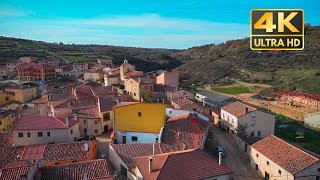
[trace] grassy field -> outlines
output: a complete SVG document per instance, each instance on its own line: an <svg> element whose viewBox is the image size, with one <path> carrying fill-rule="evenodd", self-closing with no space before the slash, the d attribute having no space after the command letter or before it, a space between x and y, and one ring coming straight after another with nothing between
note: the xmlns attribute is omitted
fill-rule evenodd
<svg viewBox="0 0 320 180"><path fill-rule="evenodd" d="M62 58L66 60L70 63L79 62L92 62L96 61L97 58L85 57L85 55L90 55L90 53L49 53L52 54L58 57Z"/></svg>
<svg viewBox="0 0 320 180"><path fill-rule="evenodd" d="M231 87L213 87L212 90L217 92L222 93L234 95L246 93L250 93L251 92L249 88L244 86L233 86Z"/></svg>
<svg viewBox="0 0 320 180"><path fill-rule="evenodd" d="M287 117L282 115L276 115L277 122L276 123L275 131L275 135L289 142L316 153L320 155L320 132L303 126L302 124ZM299 129L304 130L304 141L302 142L297 141L296 136L296 130ZM278 127L281 125L289 125L285 128L282 128Z"/></svg>

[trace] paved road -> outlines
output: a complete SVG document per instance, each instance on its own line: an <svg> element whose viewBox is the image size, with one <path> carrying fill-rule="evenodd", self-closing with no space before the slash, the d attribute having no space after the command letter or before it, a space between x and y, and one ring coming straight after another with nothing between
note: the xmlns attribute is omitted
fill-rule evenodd
<svg viewBox="0 0 320 180"><path fill-rule="evenodd" d="M108 149L110 141L110 137L111 133L108 133L103 135L96 137L97 141L98 139L98 158L108 158Z"/></svg>
<svg viewBox="0 0 320 180"><path fill-rule="evenodd" d="M263 178L250 166L250 163L249 156L243 152L239 150L237 145L235 139L232 134L227 133L223 131L219 128L214 126L215 125L211 125L210 128L211 133L209 133L209 135L211 134L210 140L208 142L206 147L207 151L215 157L217 157L217 153L216 149L217 145L223 146L225 150L225 156L222 160L222 164L223 164L231 168L234 172L234 180L258 180Z"/></svg>

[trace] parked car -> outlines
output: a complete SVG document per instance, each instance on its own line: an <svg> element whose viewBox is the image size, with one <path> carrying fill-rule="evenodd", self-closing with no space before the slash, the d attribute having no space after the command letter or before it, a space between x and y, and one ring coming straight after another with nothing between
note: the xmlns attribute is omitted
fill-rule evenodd
<svg viewBox="0 0 320 180"><path fill-rule="evenodd" d="M221 146L217 146L217 147L218 156L220 152L223 158L225 155L224 148Z"/></svg>
<svg viewBox="0 0 320 180"><path fill-rule="evenodd" d="M83 141L96 140L96 137L92 135L91 135L89 139L89 135L86 135L88 136L78 138L77 141Z"/></svg>

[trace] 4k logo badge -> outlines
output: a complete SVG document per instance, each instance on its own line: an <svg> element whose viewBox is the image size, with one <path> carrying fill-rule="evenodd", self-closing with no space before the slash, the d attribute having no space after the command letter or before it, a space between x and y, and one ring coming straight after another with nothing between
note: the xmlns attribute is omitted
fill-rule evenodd
<svg viewBox="0 0 320 180"><path fill-rule="evenodd" d="M304 11L301 9L252 9L250 16L250 46L252 50L302 50L304 47Z"/></svg>

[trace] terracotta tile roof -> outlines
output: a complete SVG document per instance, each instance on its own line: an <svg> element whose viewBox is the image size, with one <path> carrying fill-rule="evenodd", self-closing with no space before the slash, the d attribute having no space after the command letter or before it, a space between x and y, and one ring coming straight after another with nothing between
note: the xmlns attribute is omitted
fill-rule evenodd
<svg viewBox="0 0 320 180"><path fill-rule="evenodd" d="M33 62L31 63L29 63L20 65L19 69L20 68L25 68L40 69L53 69L56 67L46 64L40 64Z"/></svg>
<svg viewBox="0 0 320 180"><path fill-rule="evenodd" d="M221 109L237 117L238 117L257 110L257 109L248 105L244 104L240 102L237 102L230 104L226 106L223 106ZM246 113L245 112L245 108L248 108L248 112Z"/></svg>
<svg viewBox="0 0 320 180"><path fill-rule="evenodd" d="M44 180L80 180L84 179L85 174L86 174L88 179L113 179L109 172L108 165L107 161L103 159L96 159L98 160L87 161L89 162L77 163L69 165L61 166L47 167L41 168L41 175L42 173L41 179Z"/></svg>
<svg viewBox="0 0 320 180"><path fill-rule="evenodd" d="M154 145L155 149L155 154L160 154L161 152L158 144L112 144L113 145L110 145L115 151L121 159L128 167L130 169L134 168L135 166L133 161L132 158L135 157L147 156L152 155L153 151L153 145Z"/></svg>
<svg viewBox="0 0 320 180"><path fill-rule="evenodd" d="M76 112L78 116L78 117L83 118L101 118L101 113L98 105L97 105L93 107L92 107L77 109L73 111Z"/></svg>
<svg viewBox="0 0 320 180"><path fill-rule="evenodd" d="M112 94L116 93L118 92L114 92L113 93L112 88L111 86L101 86L97 87L92 87L93 94L96 96L100 96Z"/></svg>
<svg viewBox="0 0 320 180"><path fill-rule="evenodd" d="M78 87L77 87L75 91L75 94L78 99L89 98L93 98L95 97L91 88L91 86L87 85L82 85Z"/></svg>
<svg viewBox="0 0 320 180"><path fill-rule="evenodd" d="M13 138L13 134L11 133L0 133L0 148L3 147L11 147L14 143Z"/></svg>
<svg viewBox="0 0 320 180"><path fill-rule="evenodd" d="M139 104L141 102L122 102L118 104L114 107L130 106L129 105Z"/></svg>
<svg viewBox="0 0 320 180"><path fill-rule="evenodd" d="M21 176L28 174L28 172L30 168L30 166L23 166L21 167L11 168L1 169L0 172L0 179L3 180L20 180L21 178Z"/></svg>
<svg viewBox="0 0 320 180"><path fill-rule="evenodd" d="M140 84L153 84L154 81L149 77L142 76L140 77L133 77L129 78L132 79Z"/></svg>
<svg viewBox="0 0 320 180"><path fill-rule="evenodd" d="M128 78L139 76L143 76L145 74L141 71L130 71L126 73L125 72L125 76Z"/></svg>
<svg viewBox="0 0 320 180"><path fill-rule="evenodd" d="M33 100L32 99L32 104L44 104L48 103L48 98L41 98Z"/></svg>
<svg viewBox="0 0 320 180"><path fill-rule="evenodd" d="M266 137L263 139L255 143L251 146L253 148L281 167L283 168L292 174L295 174L307 167L317 162L319 162L319 159L296 147L275 136L271 135L273 136Z"/></svg>
<svg viewBox="0 0 320 180"><path fill-rule="evenodd" d="M30 146L26 146L22 157L21 159L24 160L35 160L35 159L39 160L44 158L44 152L46 145L28 145Z"/></svg>
<svg viewBox="0 0 320 180"><path fill-rule="evenodd" d="M174 99L173 102L179 106L181 107L186 106L193 104L193 101L190 100L184 97L182 97L178 99Z"/></svg>
<svg viewBox="0 0 320 180"><path fill-rule="evenodd" d="M23 154L25 147L23 146L15 146L13 147L0 147L0 169L4 167L8 164L14 162L18 160L17 156L19 155L21 157Z"/></svg>
<svg viewBox="0 0 320 180"><path fill-rule="evenodd" d="M174 180L178 180L182 179L186 180L199 179L204 179L231 174L232 170L227 167L223 165L219 165L217 161L213 157L209 155L205 152L200 149L193 150L181 151L170 153L168 153L152 156L153 169L151 173L149 171L149 156L133 158L134 162L145 180L155 180L153 179L162 180L168 180L166 179Z"/></svg>
<svg viewBox="0 0 320 180"><path fill-rule="evenodd" d="M59 119L64 119L68 118L72 116L72 109L70 108L54 108L54 116Z"/></svg>
<svg viewBox="0 0 320 180"><path fill-rule="evenodd" d="M191 114L185 114L178 116L174 116L169 119L168 120L165 125L161 137L161 148L162 152L166 152L182 150L189 149L200 148L205 137L205 134L208 128L209 124L207 121L198 118Z"/></svg>
<svg viewBox="0 0 320 180"><path fill-rule="evenodd" d="M101 112L111 111L112 110L114 105L115 105L114 101L111 100L107 98L99 97L100 109Z"/></svg>
<svg viewBox="0 0 320 180"><path fill-rule="evenodd" d="M84 147L86 143L89 144L89 148L94 144L90 142L75 142L74 143L70 143L52 144L47 144L44 153L44 157L46 161L52 161L71 160L85 160L87 159L89 155L89 151L85 151L85 149Z"/></svg>
<svg viewBox="0 0 320 180"><path fill-rule="evenodd" d="M78 123L79 122L74 122L74 120L70 120L70 124L69 127L63 122L57 118L56 117L46 116L26 115L22 115L20 119L17 122L14 128L14 131L21 130L41 130L60 129L68 129L74 125Z"/></svg>

